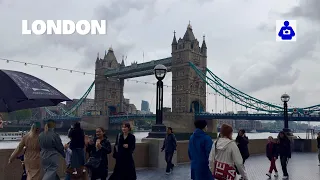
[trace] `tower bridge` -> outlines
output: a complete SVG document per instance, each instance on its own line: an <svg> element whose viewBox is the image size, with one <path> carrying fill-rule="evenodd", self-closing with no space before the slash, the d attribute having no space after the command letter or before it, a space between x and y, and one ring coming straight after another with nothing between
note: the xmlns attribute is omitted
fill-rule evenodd
<svg viewBox="0 0 320 180"><path fill-rule="evenodd" d="M112 48L105 52L103 57L97 56L95 64L95 80L84 95L74 107L64 113L65 115L70 116L74 110L78 108L89 93L95 84L95 109L100 112L94 115L82 117L82 122L96 126L102 126L107 128L111 128L124 120L140 118L156 118L153 116L148 117L138 115L112 116L118 112L127 112L124 100L124 85L125 79L150 75L154 74L154 67L158 64L162 64L168 67L168 71L172 73L172 112L164 112L164 124L173 127L176 133L191 133L193 130L193 121L196 119L206 119L209 123L209 130L215 130L213 120L219 119L278 120L282 120L283 107L253 97L237 89L224 81L207 68L207 48L204 35L201 44L194 35L192 26L189 24L183 36L177 39L176 34L173 35L171 46L171 57L151 61L139 64L136 62L126 66L123 58L120 64L116 58ZM244 108L266 113L265 115L257 114L250 114L240 115L238 114L230 115L215 113L206 113L206 104L207 86L215 91L215 92L229 101ZM289 118L290 120L305 121L320 121L319 115L309 116L311 113L320 111L320 104L303 108L287 109L291 112L296 111L303 115ZM54 116L54 113L49 112L50 116Z"/></svg>

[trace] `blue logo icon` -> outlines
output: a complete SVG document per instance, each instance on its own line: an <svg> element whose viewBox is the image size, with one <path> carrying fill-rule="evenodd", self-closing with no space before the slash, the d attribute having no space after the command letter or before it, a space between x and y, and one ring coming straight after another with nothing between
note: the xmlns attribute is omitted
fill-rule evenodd
<svg viewBox="0 0 320 180"><path fill-rule="evenodd" d="M294 20L277 20L276 23L276 40L279 41L296 41L296 21Z"/></svg>

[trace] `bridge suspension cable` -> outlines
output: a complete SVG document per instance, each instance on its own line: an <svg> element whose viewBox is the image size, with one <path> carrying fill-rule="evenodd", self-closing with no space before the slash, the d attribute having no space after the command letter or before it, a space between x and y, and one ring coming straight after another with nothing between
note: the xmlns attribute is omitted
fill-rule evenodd
<svg viewBox="0 0 320 180"><path fill-rule="evenodd" d="M247 109L249 109L266 112L273 113L279 113L283 112L283 107L279 106L260 100L249 95L235 88L224 81L217 76L210 70L207 68L203 70L201 70L197 67L191 62L189 62L189 64L199 77L218 93L223 96L227 99L241 106L241 108L244 107ZM320 105L315 105L310 107L302 108L298 108L300 109L311 112L315 111L319 111L320 107ZM290 111L294 110L292 108L288 110ZM205 74L209 74L208 76Z"/></svg>

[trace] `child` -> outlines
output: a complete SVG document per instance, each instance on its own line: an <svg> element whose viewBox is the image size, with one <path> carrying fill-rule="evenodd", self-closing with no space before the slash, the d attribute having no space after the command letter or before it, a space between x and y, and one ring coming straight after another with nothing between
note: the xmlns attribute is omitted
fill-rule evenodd
<svg viewBox="0 0 320 180"><path fill-rule="evenodd" d="M277 146L278 145L274 142L273 137L269 136L268 138L268 142L266 146L266 155L267 157L270 161L270 166L269 171L266 175L270 178L271 178L271 175L274 169L275 172L275 175L273 176L278 177L278 172L276 167L276 163L275 163L278 158Z"/></svg>
<svg viewBox="0 0 320 180"><path fill-rule="evenodd" d="M24 154L22 154L22 155L17 157L17 159L19 159L20 160L22 164L23 172L21 179L22 180L27 180L27 175L24 163ZM24 146L24 151L26 149Z"/></svg>
<svg viewBox="0 0 320 180"><path fill-rule="evenodd" d="M64 149L65 147L65 151L66 157L65 158L67 169L70 169L71 159L72 151L69 147L70 142L69 141L66 145L65 143ZM67 172L65 178L65 180L71 180L71 176L70 173Z"/></svg>

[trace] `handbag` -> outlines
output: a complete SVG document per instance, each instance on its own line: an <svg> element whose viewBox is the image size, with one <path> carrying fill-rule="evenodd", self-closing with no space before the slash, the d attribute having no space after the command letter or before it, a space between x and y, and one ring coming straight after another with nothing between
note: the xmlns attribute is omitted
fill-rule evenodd
<svg viewBox="0 0 320 180"><path fill-rule="evenodd" d="M119 133L117 137L116 142L114 146L113 154L113 158L115 158L116 159L118 151L119 142L120 136L122 134Z"/></svg>
<svg viewBox="0 0 320 180"><path fill-rule="evenodd" d="M215 160L214 164L214 168L213 175L215 179L220 180L235 180L236 176L236 171L235 167L226 163L225 163ZM217 150L216 146L218 139L215 144L215 154L217 154Z"/></svg>
<svg viewBox="0 0 320 180"><path fill-rule="evenodd" d="M91 168L95 169L99 167L101 162L101 158L91 157L90 157L85 165L85 167L90 168Z"/></svg>
<svg viewBox="0 0 320 180"><path fill-rule="evenodd" d="M214 175L213 173L213 175L215 179L220 180L235 180L236 176L236 171L234 167L226 163L221 162L217 161L215 161Z"/></svg>

